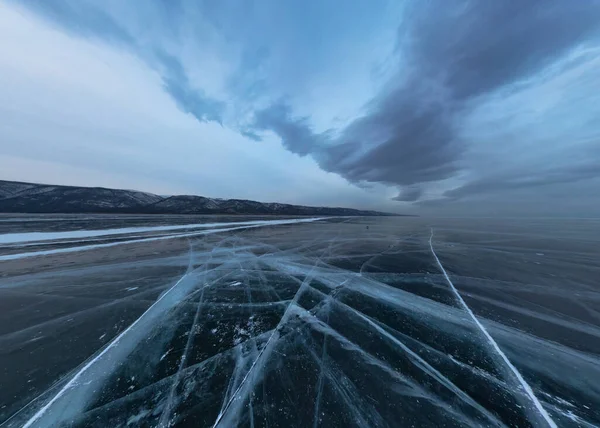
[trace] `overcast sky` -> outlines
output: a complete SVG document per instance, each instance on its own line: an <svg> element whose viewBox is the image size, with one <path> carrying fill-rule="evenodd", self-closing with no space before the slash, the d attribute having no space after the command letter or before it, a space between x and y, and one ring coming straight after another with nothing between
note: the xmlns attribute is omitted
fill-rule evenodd
<svg viewBox="0 0 600 428"><path fill-rule="evenodd" d="M451 215L562 215L595 216L600 214L600 0L413 0L202 1L198 0L0 0L0 179L137 189L162 194L197 194L214 197L378 209L398 212Z"/></svg>

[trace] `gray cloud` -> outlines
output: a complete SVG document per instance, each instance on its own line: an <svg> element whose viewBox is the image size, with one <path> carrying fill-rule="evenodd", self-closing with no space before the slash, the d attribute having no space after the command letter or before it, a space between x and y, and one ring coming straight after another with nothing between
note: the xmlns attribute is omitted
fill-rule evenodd
<svg viewBox="0 0 600 428"><path fill-rule="evenodd" d="M599 25L600 9L594 1L565 2L561 0L512 2L484 2L439 0L428 2L413 2L406 20L399 30L397 52L402 68L377 96L366 106L365 114L340 131L333 140L312 131L306 118L294 118L289 108L275 105L256 113L256 130L270 130L278 134L288 149L301 155L311 154L323 169L340 174L352 182L366 181L407 187L395 200L416 200L420 195L417 184L439 181L452 177L460 171L460 162L465 143L458 137L456 129L469 102L492 91L538 71L574 46ZM458 197L479 184L473 182L451 196ZM541 175L538 180L567 180L567 176L548 177ZM532 186L536 183L531 180L518 185Z"/></svg>
<svg viewBox="0 0 600 428"><path fill-rule="evenodd" d="M529 171L517 172L513 172L509 175L497 176L492 176L472 181L462 186L445 192L443 196L449 199L461 199L466 197L518 189L541 187L564 183L574 183L583 180L594 178L600 176L600 164L596 159L588 162L565 166L559 168L547 169L533 173Z"/></svg>
<svg viewBox="0 0 600 428"><path fill-rule="evenodd" d="M561 0L540 0L490 2L461 0L445 1L427 2L430 7L422 7L422 1L414 10L412 27L407 37L399 39L399 48L407 47L410 53L407 59L416 62L417 77L434 76L450 91L454 99L464 99L484 93L514 80L545 65L582 39L593 29L597 29L600 12L596 0L585 0L567 3Z"/></svg>
<svg viewBox="0 0 600 428"><path fill-rule="evenodd" d="M37 0L22 0L21 2L34 11L76 35L88 38L93 38L116 44L134 54L160 73L162 77L165 89L183 112L191 114L201 122L210 121L222 122L224 103L207 96L200 90L192 87L184 68L178 59L160 50L148 48L142 44L123 26L107 12L102 9L103 3L96 3L83 0L57 0L53 1ZM170 27L177 27L177 17L181 17L182 10L179 2L174 1L166 3L156 3L162 6L159 12L171 21Z"/></svg>
<svg viewBox="0 0 600 428"><path fill-rule="evenodd" d="M402 188L400 192L396 197L392 198L392 200L406 202L414 202L418 200L421 196L423 192L421 187L417 186L408 186L403 188Z"/></svg>
<svg viewBox="0 0 600 428"><path fill-rule="evenodd" d="M336 52L351 52L374 26L365 22L379 22L381 14L370 13L378 7L383 11L383 3L340 5L335 2L313 2L309 5L274 2L247 3L241 7L235 2L190 2L158 0L130 9L122 4L88 0L19 0L26 6L77 36L100 39L128 50L161 74L164 88L180 109L201 121L223 122L225 110L239 132L253 141L270 131L278 135L288 150L302 156L312 156L323 170L339 174L354 184L378 183L398 187L399 193L393 200L409 202L417 201L427 194L428 185L458 176L465 167L467 149L478 141L464 141L460 131L466 116L473 106L495 91L534 76L600 28L600 5L599 0L526 0L520 1L452 0L408 1L403 20L398 29L394 58L388 58L387 64L398 63L398 69L364 107L361 115L340 129L317 133L312 127L310 116L296 115L290 103L294 97L280 98L288 92L300 91L312 84L311 75L335 70ZM446 192L443 199L449 201L489 192L542 187L547 184L568 183L599 176L600 172L595 166L566 161L552 171L539 165L528 169L508 168L505 174L481 171L460 187ZM165 49L192 40L186 50L197 49L199 57L212 38L203 32L208 26L227 41L211 47L220 54L231 43L231 52L241 52L236 72L226 78L227 104L210 97L191 82L183 60ZM152 32L140 31L140 24L147 16L158 17Z"/></svg>
<svg viewBox="0 0 600 428"><path fill-rule="evenodd" d="M179 61L175 58L163 52L157 51L154 54L158 61L163 75L163 84L165 89L173 98L181 110L192 115L202 122L211 121L222 123L222 117L225 106L223 102L218 101L204 95L202 91L192 88L185 70Z"/></svg>
<svg viewBox="0 0 600 428"><path fill-rule="evenodd" d="M274 132L281 138L284 145L287 149L302 156L309 154L320 148L320 142L326 137L323 135L316 135L310 128L308 118L304 117L297 118L292 116L291 109L287 103L283 102L279 102L263 110L256 112L254 122L250 128L255 131L264 131L269 130ZM256 135L251 131L244 131L249 135Z"/></svg>
<svg viewBox="0 0 600 428"><path fill-rule="evenodd" d="M384 98L373 103L374 107L364 116L356 120L346 128L332 146L318 156L321 165L328 170L341 173L351 181L366 181L400 185L408 185L439 180L449 176L456 172L458 168L455 162L462 148L453 139L451 114L447 112L445 106L428 100L428 90L420 85L413 88L403 87L389 92Z"/></svg>
<svg viewBox="0 0 600 428"><path fill-rule="evenodd" d="M164 78L164 86L166 90L173 98L181 110L192 115L202 122L209 121L214 121L222 124L222 113L224 109L224 103L213 99L204 95L201 91L191 88L187 79L178 79L172 76L168 76Z"/></svg>

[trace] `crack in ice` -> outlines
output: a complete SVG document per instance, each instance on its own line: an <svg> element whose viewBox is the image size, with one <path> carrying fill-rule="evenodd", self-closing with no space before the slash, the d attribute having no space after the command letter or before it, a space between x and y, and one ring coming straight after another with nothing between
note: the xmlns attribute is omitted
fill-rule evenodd
<svg viewBox="0 0 600 428"><path fill-rule="evenodd" d="M240 392L245 385L251 374L255 374L255 369L259 363L264 364L271 353L280 336L280 328L287 323L290 316L300 297L304 292L313 278L313 270L321 261L325 253L325 250L315 262L312 268L303 281L290 303L287 307L278 324L264 347L259 353L257 357L253 362L250 368L229 400L223 407L213 425L213 428L215 428L222 422L225 415L230 408L234 400L239 399ZM330 251L333 242L330 242L328 250Z"/></svg>
<svg viewBox="0 0 600 428"><path fill-rule="evenodd" d="M187 268L184 282L171 292L175 277L155 288L155 271L138 283L118 280L117 302L127 302L123 292L130 286L141 286L134 293L137 300L161 293L162 303L125 337L107 338L108 354L104 346L19 411L1 425L34 427L65 423L80 426L96 423L141 424L163 428L185 423L198 416L209 426L272 426L280 416L294 424L314 428L344 420L358 426L380 426L402 422L409 425L423 415L448 425L485 426L528 425L557 426L543 419L527 390L490 347L481 322L499 342L521 352L508 354L521 371L555 379L561 374L556 365L558 351L579 364L592 365L598 361L566 348L485 318L478 322L463 302L469 295L459 295L433 249L433 229L426 249L427 237L415 239L418 235L354 238L305 234L281 247L247 238L244 233L190 238L189 265L182 255L165 257L160 269ZM420 261L431 251L444 278L432 284L429 274L413 272L393 263L419 245ZM560 403L547 398L537 384L535 393L558 424L576 417ZM492 298L475 294L476 298L534 318L537 312ZM576 380L597 396L593 371L587 371ZM0 346L4 340L28 339L38 326L31 326L12 337L0 336ZM276 239L290 231L271 228L265 238ZM549 366L541 366L533 355L548 354ZM158 259L147 262L136 261L135 269L144 268ZM116 280L109 275L101 285L112 285ZM546 311L536 318L552 321ZM588 407L576 415L584 418L590 411ZM579 332L586 323L569 326ZM168 318L170 330L158 333L166 324ZM52 320L38 324L50 328ZM94 276L105 271L94 267ZM174 328L188 332L175 335ZM127 373L124 383L117 375ZM85 371L91 359L97 362ZM153 303L143 300L145 309ZM96 307L80 312L90 314ZM432 294L443 292L443 299ZM28 285L24 279L17 286Z"/></svg>
<svg viewBox="0 0 600 428"><path fill-rule="evenodd" d="M486 329L481 323L464 300L454 285L434 250L432 242L434 232L432 227L429 242L430 249L436 261L439 268L458 300L487 339L491 346L495 350L512 372L546 422L551 428L557 428L557 425L544 408L534 393L531 387L526 381L521 374L508 358Z"/></svg>
<svg viewBox="0 0 600 428"><path fill-rule="evenodd" d="M29 428L45 414L58 399L62 396L70 389L76 385L78 380L82 375L86 371L97 361L111 349L116 346L123 337L150 311L171 291L177 287L187 276L187 272L166 292L136 320L126 329L120 334L95 357L91 360L70 379L53 398L49 401L32 416L23 426L23 428Z"/></svg>

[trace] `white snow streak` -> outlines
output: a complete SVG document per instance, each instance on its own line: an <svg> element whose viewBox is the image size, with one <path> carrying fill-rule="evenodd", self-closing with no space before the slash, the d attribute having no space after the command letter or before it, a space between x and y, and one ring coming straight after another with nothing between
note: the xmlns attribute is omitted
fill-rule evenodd
<svg viewBox="0 0 600 428"><path fill-rule="evenodd" d="M309 218L305 219L273 220L255 222L246 222L251 224L243 225L235 227L205 230L180 234L152 237L100 244L94 244L64 248L37 251L14 254L9 254L0 256L0 261L5 261L31 257L85 251L100 248L112 247L125 244L156 241L168 239L197 236L250 228L254 228L266 226L291 224L311 222L322 220L325 218ZM228 225L233 223L224 223Z"/></svg>
<svg viewBox="0 0 600 428"><path fill-rule="evenodd" d="M443 267L433 248L432 242L433 236L433 229L432 227L429 242L430 249L440 269L449 285L459 301L464 308L487 339L493 348L500 356L516 377L523 388L532 401L536 408L551 428L557 428L556 424L541 404L530 386L525 380L521 374L504 353L486 329L481 323L464 300L452 282L444 267Z"/></svg>
<svg viewBox="0 0 600 428"><path fill-rule="evenodd" d="M70 239L84 239L98 237L104 237L137 233L150 232L156 232L198 229L214 228L226 226L251 226L266 225L274 221L272 220L252 220L254 221L207 223L191 224L145 227L136 227L109 229L85 230L77 230L54 232L40 232L10 233L0 235L0 244L14 244L57 240Z"/></svg>

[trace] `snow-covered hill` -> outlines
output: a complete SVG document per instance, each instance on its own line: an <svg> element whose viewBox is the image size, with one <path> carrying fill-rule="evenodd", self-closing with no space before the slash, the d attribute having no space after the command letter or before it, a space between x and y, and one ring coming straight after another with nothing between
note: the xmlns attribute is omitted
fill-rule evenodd
<svg viewBox="0 0 600 428"><path fill-rule="evenodd" d="M50 185L4 181L0 181L0 212L43 213L132 213L155 214L228 214L293 215L392 215L379 212L358 210L346 208L314 207L276 203L263 203L249 200L208 198L194 195L161 196L149 193L129 190Z"/></svg>

